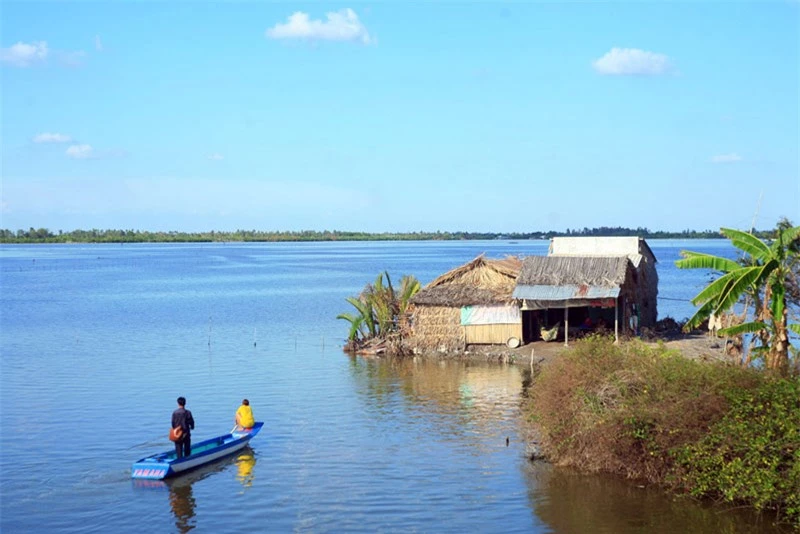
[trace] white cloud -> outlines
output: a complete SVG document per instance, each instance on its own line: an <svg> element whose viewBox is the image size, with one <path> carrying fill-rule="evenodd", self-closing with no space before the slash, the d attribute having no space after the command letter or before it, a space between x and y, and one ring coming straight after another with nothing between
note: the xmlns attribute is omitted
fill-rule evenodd
<svg viewBox="0 0 800 534"><path fill-rule="evenodd" d="M103 45L101 39L99 35L95 35L95 47L96 51L101 52L103 51Z"/></svg>
<svg viewBox="0 0 800 534"><path fill-rule="evenodd" d="M42 133L33 137L33 143L66 143L72 141L72 139L70 136L58 133Z"/></svg>
<svg viewBox="0 0 800 534"><path fill-rule="evenodd" d="M75 159L88 159L92 157L93 153L93 149L91 145L85 144L78 145L72 145L66 149L65 153L69 157Z"/></svg>
<svg viewBox="0 0 800 534"><path fill-rule="evenodd" d="M300 39L338 41L359 41L365 44L373 43L374 39L370 35L356 13L350 7L336 12L330 12L326 14L326 20L317 19L311 20L308 14L300 11L294 13L287 18L287 22L283 24L279 23L266 30L266 36L273 39Z"/></svg>
<svg viewBox="0 0 800 534"><path fill-rule="evenodd" d="M716 155L711 158L711 162L716 163L733 163L743 161L743 157L736 153L730 153L726 154Z"/></svg>
<svg viewBox="0 0 800 534"><path fill-rule="evenodd" d="M626 48L612 48L609 52L592 63L594 70L603 75L661 75L670 73L673 69L670 59L666 55L638 49Z"/></svg>
<svg viewBox="0 0 800 534"><path fill-rule="evenodd" d="M209 161L210 160L219 161L224 159L224 157L222 154L218 153L213 153L208 156Z"/></svg>
<svg viewBox="0 0 800 534"><path fill-rule="evenodd" d="M0 62L19 67L27 67L36 63L45 61L48 55L48 47L46 41L31 42L30 44L19 42L7 48L0 48Z"/></svg>

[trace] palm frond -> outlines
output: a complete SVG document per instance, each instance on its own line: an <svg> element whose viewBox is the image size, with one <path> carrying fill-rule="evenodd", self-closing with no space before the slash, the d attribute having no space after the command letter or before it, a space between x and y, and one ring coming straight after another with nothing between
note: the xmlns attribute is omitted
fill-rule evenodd
<svg viewBox="0 0 800 534"><path fill-rule="evenodd" d="M796 323L792 324L789 324L787 328L794 333L798 335L800 335L800 324Z"/></svg>
<svg viewBox="0 0 800 534"><path fill-rule="evenodd" d="M758 321L754 321L718 330L718 334L729 337L738 336L738 335L755 333L768 328L766 323Z"/></svg>
<svg viewBox="0 0 800 534"><path fill-rule="evenodd" d="M372 307L369 303L353 297L349 297L345 300L355 307L363 318L363 322L366 327L369 334L373 336L376 334L375 324Z"/></svg>
<svg viewBox="0 0 800 534"><path fill-rule="evenodd" d="M765 270L765 266L756 266L754 267L746 267L740 268L740 270L729 274L735 274L732 284L726 286L724 290L720 295L715 310L718 313L729 309L738 302L740 298L747 290L751 288L760 280L764 277Z"/></svg>
<svg viewBox="0 0 800 534"><path fill-rule="evenodd" d="M770 247L760 239L749 233L738 230L727 228L722 228L721 233L730 239L733 245L756 259L765 260L771 256Z"/></svg>
<svg viewBox="0 0 800 534"><path fill-rule="evenodd" d="M790 251L792 246L795 241L800 241L800 226L781 229L780 226L777 230L777 237L773 242L770 248L774 256L780 256Z"/></svg>
<svg viewBox="0 0 800 534"><path fill-rule="evenodd" d="M692 317L688 319L684 326L684 331L688 331L699 326L704 320L708 318L715 308L715 301L710 300L701 305Z"/></svg>
<svg viewBox="0 0 800 534"><path fill-rule="evenodd" d="M357 340L360 329L363 323L363 316L355 316L351 314L345 313L337 315L337 319L341 319L346 320L350 323L350 327L348 335L348 340L353 341Z"/></svg>
<svg viewBox="0 0 800 534"><path fill-rule="evenodd" d="M741 267L737 262L726 258L685 250L680 252L684 259L675 261L675 265L681 269L690 269L703 268L727 273L735 270Z"/></svg>
<svg viewBox="0 0 800 534"><path fill-rule="evenodd" d="M400 314L404 314L408 308L408 305L411 299L421 288L421 283L414 276L406 275L401 278L400 294L398 306L398 311Z"/></svg>
<svg viewBox="0 0 800 534"><path fill-rule="evenodd" d="M719 299L719 297L725 293L730 285L734 284L740 274L737 270L724 275L712 282L692 299L691 302L696 305Z"/></svg>

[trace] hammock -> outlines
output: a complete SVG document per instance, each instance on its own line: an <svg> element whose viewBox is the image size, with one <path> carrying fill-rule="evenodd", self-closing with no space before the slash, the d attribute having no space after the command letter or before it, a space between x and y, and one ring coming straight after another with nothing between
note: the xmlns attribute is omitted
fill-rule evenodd
<svg viewBox="0 0 800 534"><path fill-rule="evenodd" d="M554 325L551 329L541 328L540 333L542 340L547 342L556 340L558 334L560 322Z"/></svg>

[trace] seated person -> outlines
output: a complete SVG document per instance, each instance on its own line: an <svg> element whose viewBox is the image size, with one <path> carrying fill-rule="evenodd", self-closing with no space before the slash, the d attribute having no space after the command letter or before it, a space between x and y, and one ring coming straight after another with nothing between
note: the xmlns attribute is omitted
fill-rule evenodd
<svg viewBox="0 0 800 534"><path fill-rule="evenodd" d="M237 410L235 416L235 423L237 428L244 429L252 428L255 423L253 414L248 399L244 399L241 406Z"/></svg>
<svg viewBox="0 0 800 534"><path fill-rule="evenodd" d="M583 331L588 331L593 329L593 323L590 317L587 316L580 327L579 328Z"/></svg>

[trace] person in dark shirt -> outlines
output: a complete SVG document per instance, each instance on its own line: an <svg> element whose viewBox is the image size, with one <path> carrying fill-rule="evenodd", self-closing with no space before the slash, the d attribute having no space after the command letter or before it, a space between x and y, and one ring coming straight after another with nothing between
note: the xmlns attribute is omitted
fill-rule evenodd
<svg viewBox="0 0 800 534"><path fill-rule="evenodd" d="M191 412L185 409L186 399L183 397L178 397L177 401L178 407L172 414L171 426L174 428L181 427L183 434L181 439L175 442L175 446L176 454L178 459L191 455L191 431L196 426Z"/></svg>

